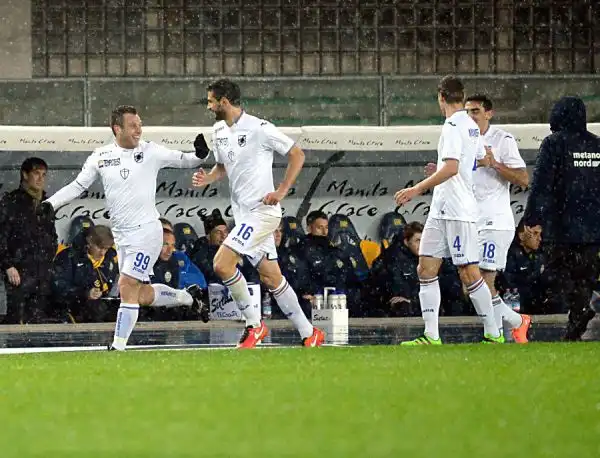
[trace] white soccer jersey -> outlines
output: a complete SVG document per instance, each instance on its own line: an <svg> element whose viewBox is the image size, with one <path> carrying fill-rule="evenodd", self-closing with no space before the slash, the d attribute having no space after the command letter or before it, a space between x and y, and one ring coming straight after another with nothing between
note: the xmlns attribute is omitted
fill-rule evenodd
<svg viewBox="0 0 600 458"><path fill-rule="evenodd" d="M507 230L514 230L515 222L510 203L510 182L501 177L497 171L491 168L479 167L474 174L475 194L478 204L479 210L478 229ZM510 168L525 168L526 164L520 155L516 141L513 136L498 128L491 126L483 136L484 145L490 146L496 161Z"/></svg>
<svg viewBox="0 0 600 458"><path fill-rule="evenodd" d="M97 178L101 178L112 228L116 231L126 231L144 224L159 219L159 214L155 205L156 185L158 170L166 167L189 168L198 166L203 162L193 154L169 149L161 145L151 142L140 141L136 149L123 149L115 143L98 148L89 156L75 180L48 199L55 209L77 197L92 185Z"/></svg>
<svg viewBox="0 0 600 458"><path fill-rule="evenodd" d="M473 172L477 158L481 158L484 153L479 128L463 109L455 113L444 122L438 145L438 161L437 165L439 170L447 159L454 159L459 161L458 173L443 183L434 188L430 209L429 216L435 218L471 222L476 222L478 217L478 211L473 188Z"/></svg>
<svg viewBox="0 0 600 458"><path fill-rule="evenodd" d="M228 176L233 215L237 222L241 216L252 212L256 212L279 217L282 215L280 205L269 206L262 203L262 199L270 192L274 191L272 168L274 151L284 157L294 145L294 141L269 122L243 112L240 117L230 128L225 121L215 122L213 134L213 151L216 162L224 165Z"/></svg>

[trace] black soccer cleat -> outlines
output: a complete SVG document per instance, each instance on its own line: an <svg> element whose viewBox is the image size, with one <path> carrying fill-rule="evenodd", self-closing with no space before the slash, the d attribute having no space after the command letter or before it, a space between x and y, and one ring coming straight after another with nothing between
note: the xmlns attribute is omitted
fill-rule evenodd
<svg viewBox="0 0 600 458"><path fill-rule="evenodd" d="M192 296L193 300L192 309L196 311L199 315L201 320L205 323L209 322L210 319L209 314L209 308L208 304L204 300L204 292L197 284L193 284L186 288L186 291Z"/></svg>

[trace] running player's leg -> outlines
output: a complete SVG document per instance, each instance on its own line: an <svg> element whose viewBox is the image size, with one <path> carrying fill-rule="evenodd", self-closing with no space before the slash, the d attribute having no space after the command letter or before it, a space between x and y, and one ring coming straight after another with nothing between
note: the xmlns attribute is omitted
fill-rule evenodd
<svg viewBox="0 0 600 458"><path fill-rule="evenodd" d="M249 258L253 264L257 265L262 283L266 285L284 314L294 325L298 331L305 346L320 346L324 341L324 334L321 330L314 328L303 312L298 300L296 293L281 272L277 259L277 251L272 233L257 249L257 254Z"/></svg>
<svg viewBox="0 0 600 458"><path fill-rule="evenodd" d="M241 256L251 252L266 236L260 220L251 214L239 219L217 252L213 262L214 271L228 289L245 319L247 328L257 328L262 326L260 312L253 307L251 298L246 279L237 267Z"/></svg>
<svg viewBox="0 0 600 458"><path fill-rule="evenodd" d="M527 343L527 332L531 322L530 317L526 315L521 315L513 310L505 304L495 287L495 282L497 271L502 271L506 265L507 253L514 236L514 231L504 230L483 230L479 232L480 268L483 277L490 290L492 297L492 302L496 324L499 328L501 334L503 335L503 322L506 321L509 325L512 332L514 340L520 343Z"/></svg>
<svg viewBox="0 0 600 458"><path fill-rule="evenodd" d="M420 284L419 299L425 326L424 334L411 341L405 342L402 345L437 344L441 343L439 332L439 313L441 297L438 274L443 258L449 256L446 242L444 222L430 217L424 226L419 251L419 263L417 269Z"/></svg>
<svg viewBox="0 0 600 458"><path fill-rule="evenodd" d="M447 221L447 240L453 262L458 268L459 275L479 316L482 320L484 328L484 336L485 340L500 341L501 335L494 316L491 292L483 278L479 266L478 238L475 223L459 221Z"/></svg>

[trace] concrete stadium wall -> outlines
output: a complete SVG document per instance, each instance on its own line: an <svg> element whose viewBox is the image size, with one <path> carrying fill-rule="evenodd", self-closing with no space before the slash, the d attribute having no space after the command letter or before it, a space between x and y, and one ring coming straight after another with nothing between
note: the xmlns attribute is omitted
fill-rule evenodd
<svg viewBox="0 0 600 458"><path fill-rule="evenodd" d="M441 119L435 94L438 77L417 77L265 78L240 78L245 107L254 114L271 120L280 126L321 125L368 125L439 124ZM101 79L0 80L0 122L6 125L42 125L99 126L106 125L110 109L119 104L133 104L140 108L146 125L183 126L210 125L213 120L204 107L205 88L209 80L198 78L133 79L129 78ZM564 95L576 95L582 97L588 106L588 121L600 121L600 78L592 76L571 76L562 77L464 76L468 93L483 92L490 94L496 102L496 121L500 123L520 123L547 122L549 110L554 101Z"/></svg>

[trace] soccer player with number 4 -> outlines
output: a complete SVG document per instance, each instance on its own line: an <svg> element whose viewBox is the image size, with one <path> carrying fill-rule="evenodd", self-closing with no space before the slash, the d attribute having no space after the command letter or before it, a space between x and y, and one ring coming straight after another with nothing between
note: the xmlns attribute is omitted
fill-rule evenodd
<svg viewBox="0 0 600 458"><path fill-rule="evenodd" d="M312 326L300 307L296 294L282 274L277 261L277 253L273 233L278 228L282 215L280 203L287 194L301 170L304 162L304 154L301 148L269 122L247 114L240 106L241 93L238 84L226 79L221 79L208 86L208 99L207 108L214 113L217 122L214 124L212 142L216 164L208 174L202 168L193 175L193 186L202 187L228 176L232 208L235 226L214 257L214 271L222 279L245 319L246 326L238 345L239 348L253 348L267 336L268 330L260 314L251 304L251 299L246 280L237 267L241 256L245 256L259 271L261 282L267 286L281 309L292 322L301 336L303 345L307 347L320 346L324 341L324 332ZM272 170L273 152L287 157L288 165L282 184L274 191Z"/></svg>
<svg viewBox="0 0 600 458"><path fill-rule="evenodd" d="M169 306L180 305L191 306L197 309L203 321L208 321L208 306L201 301L202 293L198 285L192 285L183 291L161 284L149 284L152 269L160 254L163 243L163 230L155 203L157 172L164 167L197 168L208 155L209 151L202 134L197 135L194 144L195 154L172 150L158 144L141 140L142 132L142 122L134 106L120 106L111 113L111 126L115 142L98 148L89 156L75 180L61 189L43 203L57 209L78 197L100 177L102 183L117 251L119 268L119 287L121 302L118 312L113 342L109 346L109 350L124 350L138 318L140 305L149 306Z"/></svg>
<svg viewBox="0 0 600 458"><path fill-rule="evenodd" d="M449 256L458 268L460 277L484 326L483 342L502 343L504 339L496 323L493 310L491 293L480 272L477 226L478 208L473 189L473 172L476 166L476 160L485 157L479 128L464 109L464 87L460 79L452 76L445 76L438 85L438 102L442 113L446 118L439 141L437 171L414 186L398 191L395 195L396 205L402 205L429 189L434 188L430 211L422 235L419 253L418 275L420 282L419 296L425 327L423 335L402 345L426 345L442 343L439 333L439 311L441 299L438 274L443 258Z"/></svg>

